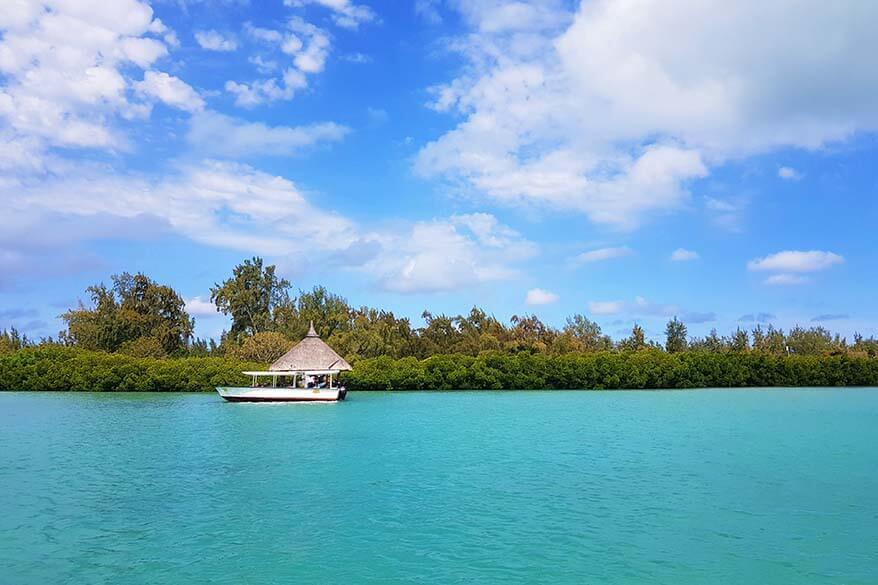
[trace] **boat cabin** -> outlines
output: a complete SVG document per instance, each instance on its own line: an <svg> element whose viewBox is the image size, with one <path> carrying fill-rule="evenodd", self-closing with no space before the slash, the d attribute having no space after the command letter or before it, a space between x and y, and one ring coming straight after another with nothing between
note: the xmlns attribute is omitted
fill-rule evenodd
<svg viewBox="0 0 878 585"><path fill-rule="evenodd" d="M345 400L346 388L334 384L338 379L339 372L352 370L351 366L318 336L311 321L307 335L296 345L272 364L267 371L248 371L243 373L251 377L252 382L250 388L216 388L220 395L228 401L245 402L290 401L294 402L309 401L332 401Z"/></svg>

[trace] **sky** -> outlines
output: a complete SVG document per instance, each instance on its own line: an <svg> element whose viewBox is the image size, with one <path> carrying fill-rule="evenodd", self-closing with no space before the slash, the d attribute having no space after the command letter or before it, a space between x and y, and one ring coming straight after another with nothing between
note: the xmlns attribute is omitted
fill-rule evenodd
<svg viewBox="0 0 878 585"><path fill-rule="evenodd" d="M661 339L666 321L676 314L694 335L770 323L783 328L820 325L844 334L878 335L876 250L878 125L877 2L804 0L582 0L4 0L0 16L0 328L16 327L33 337L58 334L64 310L88 299L84 289L122 271L142 272L183 295L201 337L217 337L229 322L209 304L209 289L245 258L261 255L300 290L323 284L357 306L378 306L421 323L422 310L459 315L477 304L500 319L532 313L557 328L571 313L585 314L618 339L639 322L652 339Z"/></svg>

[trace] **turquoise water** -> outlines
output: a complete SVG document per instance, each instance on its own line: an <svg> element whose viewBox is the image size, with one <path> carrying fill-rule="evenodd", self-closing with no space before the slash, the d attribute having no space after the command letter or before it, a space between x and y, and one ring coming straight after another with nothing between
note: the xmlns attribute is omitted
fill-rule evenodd
<svg viewBox="0 0 878 585"><path fill-rule="evenodd" d="M346 403L323 405L228 405L214 395L0 393L0 584L316 583L488 583L849 584L878 583L878 390L832 390L668 391L662 392L354 393Z"/></svg>

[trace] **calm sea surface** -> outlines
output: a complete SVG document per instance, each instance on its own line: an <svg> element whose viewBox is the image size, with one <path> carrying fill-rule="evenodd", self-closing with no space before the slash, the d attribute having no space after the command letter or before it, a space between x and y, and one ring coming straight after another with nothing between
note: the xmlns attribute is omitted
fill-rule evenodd
<svg viewBox="0 0 878 585"><path fill-rule="evenodd" d="M878 584L878 389L824 390L738 390L738 391L442 393L352 393L347 402L333 405L229 405L214 395L0 393L0 584L52 584L473 583Z"/></svg>

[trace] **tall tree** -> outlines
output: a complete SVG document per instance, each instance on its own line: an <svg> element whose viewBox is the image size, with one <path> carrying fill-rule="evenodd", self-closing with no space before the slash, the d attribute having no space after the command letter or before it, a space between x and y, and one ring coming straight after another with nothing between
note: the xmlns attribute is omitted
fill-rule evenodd
<svg viewBox="0 0 878 585"><path fill-rule="evenodd" d="M608 350L613 346L609 336L602 334L601 328L597 323L592 321L580 314L576 314L567 318L563 333L573 337L578 343L580 350L585 352Z"/></svg>
<svg viewBox="0 0 878 585"><path fill-rule="evenodd" d="M687 336L688 332L684 323L678 320L676 316L666 324L666 340L665 349L670 353L683 352L687 347Z"/></svg>
<svg viewBox="0 0 878 585"><path fill-rule="evenodd" d="M750 348L750 342L748 334L745 330L738 328L733 337L731 343L731 349L736 352L747 352Z"/></svg>
<svg viewBox="0 0 878 585"><path fill-rule="evenodd" d="M306 333L308 325L312 320L318 334L325 339L338 332L342 332L350 327L352 311L347 301L344 297L332 293L322 286L315 286L311 291L300 291L296 303L299 320L301 324L299 335L293 337L300 337Z"/></svg>
<svg viewBox="0 0 878 585"><path fill-rule="evenodd" d="M241 263L234 268L232 277L211 288L211 301L215 303L219 311L232 317L232 323L229 335L232 340L236 342L247 336L274 329L278 311L290 310L291 304L289 295L290 283L285 279L277 277L275 265L264 266L262 258L255 257Z"/></svg>
<svg viewBox="0 0 878 585"><path fill-rule="evenodd" d="M108 288L102 284L92 286L87 289L92 301L92 308L80 303L78 308L67 311L62 317L67 322L68 330L64 338L76 345L87 349L116 352L125 345L146 338L152 338L153 342L140 342L168 354L180 351L186 348L194 328L194 322L185 310L185 302L180 295L169 286L159 284L142 274L123 273L112 276L113 288Z"/></svg>
<svg viewBox="0 0 878 585"><path fill-rule="evenodd" d="M645 334L643 328L638 324L634 324L631 334L628 338L624 339L619 343L620 349L632 351L638 351L646 348L648 345L645 339Z"/></svg>

